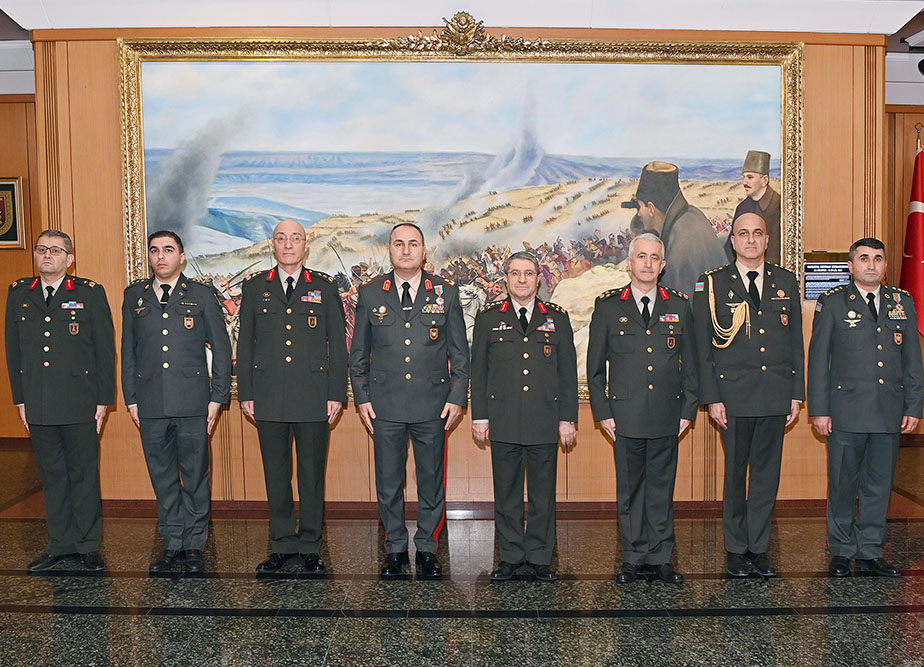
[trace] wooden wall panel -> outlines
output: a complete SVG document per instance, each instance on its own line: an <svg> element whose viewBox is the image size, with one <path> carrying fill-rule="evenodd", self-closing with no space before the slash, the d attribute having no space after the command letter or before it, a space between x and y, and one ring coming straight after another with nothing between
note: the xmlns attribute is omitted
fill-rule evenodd
<svg viewBox="0 0 924 667"><path fill-rule="evenodd" d="M118 311L124 284L117 52L116 36L136 36L128 31L97 33L61 31L37 35L36 139L43 215L51 225L73 230L81 269L106 285L114 311ZM781 35L770 33L738 33L722 37L755 40L801 39L805 41L804 174L804 249L843 250L864 231L882 229L884 128L882 106L884 39L874 36ZM255 430L235 405L222 415L213 444L215 499L260 500L266 497ZM577 448L560 458L559 500L610 501L615 498L615 474L611 446L594 426L588 405L583 405ZM352 405L333 430L328 466L327 495L329 500L374 501L373 447ZM109 417L103 439L103 490L106 498L151 497L136 428L129 421L120 397L119 408ZM705 412L701 412L696 427L681 443L676 498L698 500L722 497L722 448ZM810 430L804 413L787 436L781 498L816 498L825 496L824 448ZM447 473L450 500L491 500L490 453L473 445L467 416L450 436ZM636 33L573 31L566 36L632 39ZM705 35L693 32L664 34L664 39L703 39ZM233 31L190 31L186 37L236 35ZM336 30L300 31L299 36L333 36ZM414 474L409 475L408 499L414 499ZM805 304L807 335L813 304ZM15 426L6 412L1 427ZM659 34L645 33L645 39L659 39Z"/></svg>

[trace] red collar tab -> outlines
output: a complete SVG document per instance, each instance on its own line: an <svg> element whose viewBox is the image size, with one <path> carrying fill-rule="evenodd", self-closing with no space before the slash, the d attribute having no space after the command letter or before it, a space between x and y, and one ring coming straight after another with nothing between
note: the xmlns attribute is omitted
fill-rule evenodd
<svg viewBox="0 0 924 667"><path fill-rule="evenodd" d="M276 275L276 270L274 266L273 270L272 268L267 275L266 281L273 281Z"/></svg>
<svg viewBox="0 0 924 667"><path fill-rule="evenodd" d="M630 297L631 292L631 288L629 287L625 287L621 293L620 298L622 300L628 300Z"/></svg>
<svg viewBox="0 0 924 667"><path fill-rule="evenodd" d="M428 292L433 290L433 284L430 279L426 279L425 282L425 288Z"/></svg>
<svg viewBox="0 0 924 667"><path fill-rule="evenodd" d="M505 313L506 313L509 307L510 303L509 301L505 301L501 306L500 308L500 312Z"/></svg>
<svg viewBox="0 0 924 667"><path fill-rule="evenodd" d="M541 313L543 314L547 314L548 310L545 305L541 301L537 301L537 306Z"/></svg>
<svg viewBox="0 0 924 667"><path fill-rule="evenodd" d="M39 285L40 281L40 277L36 277L30 285L29 290L33 290Z"/></svg>
<svg viewBox="0 0 924 667"><path fill-rule="evenodd" d="M384 291L389 291L391 286L391 280L387 279L383 282L382 289Z"/></svg>
<svg viewBox="0 0 924 667"><path fill-rule="evenodd" d="M659 287L659 293L661 297L662 300L669 300L669 294L666 288L662 287Z"/></svg>
<svg viewBox="0 0 924 667"><path fill-rule="evenodd" d="M70 291L75 289L75 285L73 279L71 278L66 278L64 283L65 287L66 290Z"/></svg>
<svg viewBox="0 0 924 667"><path fill-rule="evenodd" d="M304 279L306 283L310 283L312 282L312 278L309 270L308 269L304 269L303 271Z"/></svg>

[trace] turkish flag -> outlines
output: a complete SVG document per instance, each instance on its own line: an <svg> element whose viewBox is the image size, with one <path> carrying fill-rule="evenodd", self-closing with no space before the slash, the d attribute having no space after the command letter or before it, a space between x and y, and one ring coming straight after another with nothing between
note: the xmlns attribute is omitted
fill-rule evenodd
<svg viewBox="0 0 924 667"><path fill-rule="evenodd" d="M900 286L911 293L916 305L919 309L917 326L920 333L924 334L924 152L919 147L915 159L903 257Z"/></svg>

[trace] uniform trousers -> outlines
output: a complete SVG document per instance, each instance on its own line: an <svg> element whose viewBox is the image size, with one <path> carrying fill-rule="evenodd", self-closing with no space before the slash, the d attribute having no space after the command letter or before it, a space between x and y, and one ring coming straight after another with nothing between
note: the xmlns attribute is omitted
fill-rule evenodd
<svg viewBox="0 0 924 667"><path fill-rule="evenodd" d="M675 543L674 531L673 498L678 456L678 435L659 438L630 438L617 434L614 444L614 451L617 474L618 523L624 561L638 565L660 565L670 562Z"/></svg>
<svg viewBox="0 0 924 667"><path fill-rule="evenodd" d="M207 539L210 504L209 461L209 445L206 415L188 417L140 418L140 431L143 449L158 508L158 529L165 541L164 548L168 550L203 549Z"/></svg>
<svg viewBox="0 0 924 667"><path fill-rule="evenodd" d="M101 540L102 522L98 464L99 456L99 444L95 421L74 424L49 426L29 424L29 431L42 484L47 530L49 538L47 553L57 555L97 551Z"/></svg>
<svg viewBox="0 0 924 667"><path fill-rule="evenodd" d="M549 565L555 545L556 529L555 517L558 443L528 445L513 444L491 440L491 447L494 491L494 508L496 529L499 540L500 559L514 564L526 560L535 565ZM527 492L528 496L526 526L524 531L523 516L524 472L527 480Z"/></svg>
<svg viewBox="0 0 924 667"><path fill-rule="evenodd" d="M413 540L418 551L435 553L438 548L438 536L445 522L445 469L446 441L445 418L422 422L410 423L373 419L374 451L377 498L381 520L386 533L386 553L404 552L408 550L408 531L405 523L404 502L405 477L409 436L413 446L416 469L418 502L417 530Z"/></svg>
<svg viewBox="0 0 924 667"><path fill-rule="evenodd" d="M900 433L855 433L833 430L828 437L828 466L829 498L827 511L828 545L832 555L849 558L870 559L881 558L886 537L886 519L899 447Z"/></svg>
<svg viewBox="0 0 924 667"><path fill-rule="evenodd" d="M270 518L271 552L286 554L303 553L318 553L321 544L325 477L330 429L327 421L305 422L275 422L257 420L257 427L263 464ZM292 490L292 435L295 439L296 471L299 500L299 518L297 522Z"/></svg>
<svg viewBox="0 0 924 667"><path fill-rule="evenodd" d="M726 551L740 555L748 552L762 554L768 552L771 532L771 517L779 486L783 440L787 415L755 417L739 417L728 415L727 428L722 434L725 453L725 468L723 522Z"/></svg>

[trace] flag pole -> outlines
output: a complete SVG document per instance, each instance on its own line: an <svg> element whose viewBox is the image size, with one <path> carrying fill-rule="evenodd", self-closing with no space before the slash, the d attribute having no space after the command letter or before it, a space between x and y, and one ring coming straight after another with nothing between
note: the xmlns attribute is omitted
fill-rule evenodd
<svg viewBox="0 0 924 667"><path fill-rule="evenodd" d="M922 150L921 139L921 133L923 128L924 130L924 126L920 122L915 124L915 128L917 135L917 150Z"/></svg>

